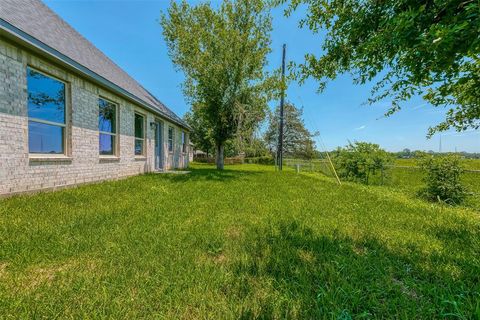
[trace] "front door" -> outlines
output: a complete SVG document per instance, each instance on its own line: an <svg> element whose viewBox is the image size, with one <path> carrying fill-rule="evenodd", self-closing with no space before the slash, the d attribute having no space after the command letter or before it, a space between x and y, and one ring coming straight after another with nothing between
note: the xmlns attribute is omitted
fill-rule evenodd
<svg viewBox="0 0 480 320"><path fill-rule="evenodd" d="M162 154L162 145L163 147L162 138L162 124L158 121L156 121L155 124L155 169L160 171L163 167Z"/></svg>

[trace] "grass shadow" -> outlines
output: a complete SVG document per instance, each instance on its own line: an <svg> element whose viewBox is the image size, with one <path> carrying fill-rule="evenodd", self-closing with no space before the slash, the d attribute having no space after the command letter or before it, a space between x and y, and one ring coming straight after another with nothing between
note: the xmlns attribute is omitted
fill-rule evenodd
<svg viewBox="0 0 480 320"><path fill-rule="evenodd" d="M306 319L334 318L341 319L364 318L388 318L392 317L409 318L443 318L449 316L463 318L474 318L478 310L478 285L480 278L477 267L473 263L453 261L444 255L427 256L413 248L408 248L409 252L401 254L392 251L375 239L353 240L333 232L332 236L317 236L311 229L292 222L279 224L269 229L257 229L246 236L242 245L245 251L242 258L232 266L235 280L232 285L239 298L250 303L243 303L248 306L241 311L241 319L301 318ZM460 272L455 276L444 267L456 267ZM268 295L260 294L265 291L274 293ZM467 285L478 284L473 289Z"/></svg>
<svg viewBox="0 0 480 320"><path fill-rule="evenodd" d="M224 182L226 181L244 178L250 176L261 174L261 172L250 170L231 170L227 169L223 170L218 170L214 168L208 167L197 167L193 168L189 168L188 171L191 171L187 174L178 174L172 173L162 174L161 176L166 179L172 182L202 181L213 181Z"/></svg>

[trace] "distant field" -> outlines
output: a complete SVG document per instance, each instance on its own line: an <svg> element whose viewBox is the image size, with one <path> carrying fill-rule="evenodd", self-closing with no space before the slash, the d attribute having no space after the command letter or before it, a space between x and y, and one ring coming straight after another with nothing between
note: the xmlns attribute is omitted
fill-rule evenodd
<svg viewBox="0 0 480 320"><path fill-rule="evenodd" d="M480 159L463 159L462 162L464 169L469 170L480 170ZM396 161L396 165L401 166L417 166L418 164L416 159L397 159Z"/></svg>
<svg viewBox="0 0 480 320"><path fill-rule="evenodd" d="M397 159L394 167L389 171L390 179L385 179L385 185L376 186L382 188L387 188L400 191L406 194L410 197L415 198L418 192L423 187L423 174L419 168L415 168L418 164L416 159ZM466 202L464 206L476 208L480 208L480 172L465 172L463 175L463 181L471 194ZM313 161L293 159L286 159L285 162L288 167L295 168L298 163L300 166L300 171L311 171L320 172L332 178L333 176L329 163L324 160L313 160ZM480 160L468 159L464 159L462 162L466 170L480 170Z"/></svg>

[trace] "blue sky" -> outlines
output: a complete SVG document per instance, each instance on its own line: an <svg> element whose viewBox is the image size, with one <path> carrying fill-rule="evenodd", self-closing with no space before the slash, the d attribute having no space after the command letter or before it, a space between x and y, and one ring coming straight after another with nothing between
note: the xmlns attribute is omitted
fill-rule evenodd
<svg viewBox="0 0 480 320"><path fill-rule="evenodd" d="M176 72L169 58L158 21L161 11L165 11L169 4L168 0L152 0L148 1L132 0L45 0L46 4L126 71L178 114L182 116L190 108L182 94L180 86L183 80L182 73ZM405 148L438 151L440 136L437 135L428 141L425 137L428 127L442 121L445 110L436 109L424 103L421 98L415 98L405 104L402 111L388 118L381 117L389 106L387 100L374 106L361 105L368 99L372 84L362 86L354 85L349 75L343 75L329 85L323 93L317 94L317 83L313 79L300 86L294 83L290 84L287 94L287 99L297 105L304 107L304 119L307 127L313 131L320 131L322 139L328 149L356 140L374 142L391 151L397 151ZM301 62L305 53L320 53L321 35L314 35L308 30L297 28L299 18L306 14L302 9L286 19L281 8L273 10L272 52L269 59L271 69L279 67L281 62L281 45L287 43L287 60ZM480 152L480 130L460 133L448 132L442 134L442 151L459 151Z"/></svg>

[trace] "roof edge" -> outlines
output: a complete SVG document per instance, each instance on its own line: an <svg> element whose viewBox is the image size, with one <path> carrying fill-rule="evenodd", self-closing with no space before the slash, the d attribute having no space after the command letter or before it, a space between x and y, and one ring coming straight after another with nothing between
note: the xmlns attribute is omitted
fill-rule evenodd
<svg viewBox="0 0 480 320"><path fill-rule="evenodd" d="M28 48L38 52L44 55L57 60L64 66L85 77L91 80L95 83L112 91L120 95L130 101L137 104L151 112L172 122L188 130L191 130L190 126L183 122L170 116L122 88L72 59L25 32L7 22L4 19L0 18L0 35L4 34L5 35L12 40L19 42Z"/></svg>

